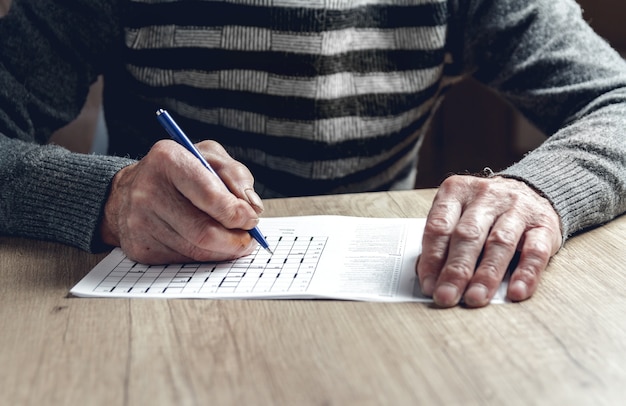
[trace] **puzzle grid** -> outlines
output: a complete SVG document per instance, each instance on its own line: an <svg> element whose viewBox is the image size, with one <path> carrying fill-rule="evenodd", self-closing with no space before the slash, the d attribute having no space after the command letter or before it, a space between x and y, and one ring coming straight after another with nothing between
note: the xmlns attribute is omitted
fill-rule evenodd
<svg viewBox="0 0 626 406"><path fill-rule="evenodd" d="M274 256L259 248L251 255L231 261L215 263L199 263L153 266L140 264L126 258L120 262L93 291L100 293L148 293L179 294L184 293L224 295L242 293L305 293L314 274L328 237L322 236L269 236L267 239Z"/></svg>

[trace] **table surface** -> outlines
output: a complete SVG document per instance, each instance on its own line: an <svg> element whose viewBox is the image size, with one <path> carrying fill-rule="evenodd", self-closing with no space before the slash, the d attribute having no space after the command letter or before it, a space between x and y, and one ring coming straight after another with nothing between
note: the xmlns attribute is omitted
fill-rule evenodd
<svg viewBox="0 0 626 406"><path fill-rule="evenodd" d="M282 405L410 404L475 405L584 404L603 405L624 404L626 397L626 216L572 238L551 262L534 297L523 303L494 305L481 309L438 309L428 304L306 300L176 300L154 299L84 299L69 297L68 292L105 254L92 255L60 244L5 237L0 237L0 405L44 404L143 405L271 404ZM267 200L265 216L331 214L379 217L425 217L435 190L411 191Z"/></svg>

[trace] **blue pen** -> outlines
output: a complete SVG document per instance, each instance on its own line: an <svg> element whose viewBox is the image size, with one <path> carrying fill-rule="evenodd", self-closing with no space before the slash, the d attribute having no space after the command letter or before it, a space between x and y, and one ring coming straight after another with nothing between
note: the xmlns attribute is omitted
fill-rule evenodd
<svg viewBox="0 0 626 406"><path fill-rule="evenodd" d="M160 108L157 112L157 118L160 123L165 129L170 136L170 137L190 151L195 157L197 157L204 166L219 179L222 180L217 173L204 158L194 145L176 123L166 110ZM250 234L260 245L263 248L273 255L273 253L264 237L258 228L259 227L255 227L248 231Z"/></svg>

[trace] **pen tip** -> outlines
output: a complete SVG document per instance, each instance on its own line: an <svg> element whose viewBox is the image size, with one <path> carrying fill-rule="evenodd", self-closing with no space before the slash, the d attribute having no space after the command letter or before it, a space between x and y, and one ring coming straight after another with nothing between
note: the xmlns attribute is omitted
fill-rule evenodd
<svg viewBox="0 0 626 406"><path fill-rule="evenodd" d="M266 250L266 251L270 253L270 255L274 255L273 251L268 247L264 249Z"/></svg>

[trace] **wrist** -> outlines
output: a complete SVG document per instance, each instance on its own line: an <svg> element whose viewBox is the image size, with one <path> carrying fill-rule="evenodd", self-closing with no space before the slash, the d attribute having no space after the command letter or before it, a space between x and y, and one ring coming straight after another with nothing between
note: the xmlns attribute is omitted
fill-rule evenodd
<svg viewBox="0 0 626 406"><path fill-rule="evenodd" d="M102 218L99 229L101 239L105 244L113 246L120 246L118 218L119 217L120 199L119 192L121 180L127 167L117 172L112 179L107 200L104 206Z"/></svg>

